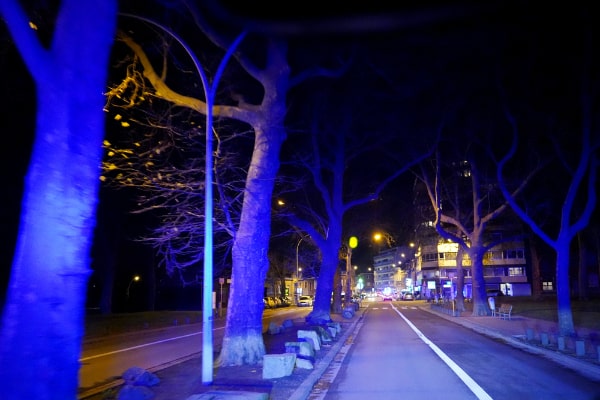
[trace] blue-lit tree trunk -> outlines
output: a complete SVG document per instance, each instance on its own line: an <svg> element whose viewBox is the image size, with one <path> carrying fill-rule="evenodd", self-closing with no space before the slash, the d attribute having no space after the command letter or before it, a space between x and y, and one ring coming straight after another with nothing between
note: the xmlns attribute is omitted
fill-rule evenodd
<svg viewBox="0 0 600 400"><path fill-rule="evenodd" d="M95 218L104 130L103 93L106 82L107 62L113 40L117 9L116 1L84 2L77 0L63 0L50 47L44 48L28 22L27 17L16 0L3 0L0 4L0 11L35 82L37 91L37 110L35 140L25 184L17 242L0 334L0 366L1 398L6 399L75 399L77 395L79 363L87 282L90 271L90 254Z"/></svg>
<svg viewBox="0 0 600 400"><path fill-rule="evenodd" d="M491 312L487 303L486 287L485 282L483 264L484 255L488 248L482 244L482 240L483 230L480 232L472 232L469 238L471 239L470 246L465 250L471 260L472 282L472 290L473 312L473 316L489 315Z"/></svg>
<svg viewBox="0 0 600 400"><path fill-rule="evenodd" d="M597 202L597 177L600 166L600 140L597 134L591 131L591 120L584 117L579 153L573 152L576 156L570 160L574 164L569 168L570 174L570 181L565 184L566 188L560 210L555 213L560 216L559 228L554 238L546 231L546 227L536 221L509 191L506 181L503 176L504 170L516 153L518 145L518 131L516 122L512 115L507 113L507 117L513 128L513 141L510 149L500 162L497 174L500 187L509 204L522 220L530 226L533 232L551 247L556 252L556 274L557 314L560 336L576 336L571 305L570 278L570 264L571 246L574 238L582 230L587 227ZM584 115L588 116L590 103L584 103ZM561 190L561 181L554 181L555 190ZM572 144L564 148L572 149ZM557 152L562 148L556 145ZM561 156L567 156L566 152Z"/></svg>
<svg viewBox="0 0 600 400"><path fill-rule="evenodd" d="M222 349L218 362L223 365L255 364L260 362L265 352L264 342L262 336L262 322L264 287L268 266L268 253L270 236L271 204L273 185L279 166L279 152L285 135L285 131L275 128L276 124L269 123L264 131L258 126L255 130L255 141L252 159L248 173L241 217L232 251L232 276L225 330Z"/></svg>

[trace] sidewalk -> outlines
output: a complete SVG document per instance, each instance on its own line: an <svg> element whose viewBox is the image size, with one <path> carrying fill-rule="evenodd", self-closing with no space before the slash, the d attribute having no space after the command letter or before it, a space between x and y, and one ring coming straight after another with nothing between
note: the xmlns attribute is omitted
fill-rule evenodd
<svg viewBox="0 0 600 400"><path fill-rule="evenodd" d="M557 322L529 318L517 315L508 320L492 316L474 316L469 312L464 313L460 316L452 316L452 312L444 312L443 308L425 304L421 309L495 339L499 339L513 346L547 358L565 367L576 371L591 380L600 381L600 334L584 328L576 328L579 344L572 338L564 338L564 349L559 349L558 326Z"/></svg>

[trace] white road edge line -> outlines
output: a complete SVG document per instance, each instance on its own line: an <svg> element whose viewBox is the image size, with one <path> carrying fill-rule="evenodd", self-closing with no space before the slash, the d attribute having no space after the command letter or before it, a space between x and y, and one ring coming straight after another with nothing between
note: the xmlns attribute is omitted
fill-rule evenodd
<svg viewBox="0 0 600 400"><path fill-rule="evenodd" d="M396 312L427 345L447 364L450 368L480 400L493 400L493 398L482 388L463 370L438 347L432 342L409 320L397 309L393 307Z"/></svg>
<svg viewBox="0 0 600 400"><path fill-rule="evenodd" d="M147 343L140 345L104 353L82 358L78 361L83 362L94 359L104 357L110 355L137 349L153 345L164 343L171 341L189 337L198 335L202 334L202 330L191 334L174 337L168 339ZM225 329L223 328L216 328L212 330Z"/></svg>

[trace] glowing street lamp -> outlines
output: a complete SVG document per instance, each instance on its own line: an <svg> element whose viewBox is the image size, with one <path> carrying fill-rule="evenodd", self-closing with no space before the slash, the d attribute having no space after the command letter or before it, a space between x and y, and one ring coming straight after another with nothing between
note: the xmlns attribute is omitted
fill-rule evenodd
<svg viewBox="0 0 600 400"><path fill-rule="evenodd" d="M391 235L384 231L383 233L381 232L377 232L373 234L373 240L378 243L379 243L385 240L385 244L386 244L388 248L390 248L394 246L395 242L394 238Z"/></svg>
<svg viewBox="0 0 600 400"><path fill-rule="evenodd" d="M130 288L133 282L136 282L140 280L141 279L139 275L135 275L131 280L128 285L126 293L127 298L131 297L130 296Z"/></svg>

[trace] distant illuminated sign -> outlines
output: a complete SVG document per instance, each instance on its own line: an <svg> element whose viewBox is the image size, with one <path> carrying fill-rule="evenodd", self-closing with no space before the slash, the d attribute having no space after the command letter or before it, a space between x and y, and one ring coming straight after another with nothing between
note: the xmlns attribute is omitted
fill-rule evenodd
<svg viewBox="0 0 600 400"><path fill-rule="evenodd" d="M357 286L358 290L362 290L364 287L364 283L362 278L359 278L357 284Z"/></svg>
<svg viewBox="0 0 600 400"><path fill-rule="evenodd" d="M436 282L434 281L427 281L427 288L430 289L436 289Z"/></svg>
<svg viewBox="0 0 600 400"><path fill-rule="evenodd" d="M358 241L357 237L353 236L349 238L349 247L353 249L357 247L358 243Z"/></svg>

